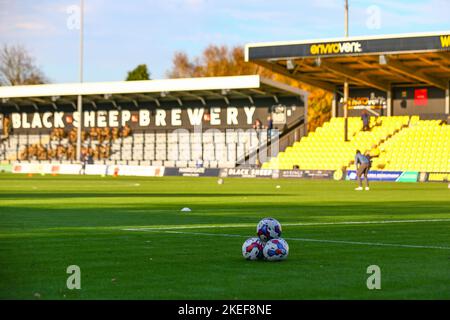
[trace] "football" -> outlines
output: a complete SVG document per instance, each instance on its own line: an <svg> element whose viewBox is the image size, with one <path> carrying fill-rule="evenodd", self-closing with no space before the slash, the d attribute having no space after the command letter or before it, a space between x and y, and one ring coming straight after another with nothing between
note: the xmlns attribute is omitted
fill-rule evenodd
<svg viewBox="0 0 450 320"><path fill-rule="evenodd" d="M288 244L284 239L280 238L278 239L273 239L268 241L264 247L263 252L264 259L270 261L278 261L285 260L287 257L289 252L289 248Z"/></svg>
<svg viewBox="0 0 450 320"><path fill-rule="evenodd" d="M270 218L264 218L258 223L257 228L257 234L260 239L264 242L267 242L268 240L280 238L282 230L281 225L276 219Z"/></svg>
<svg viewBox="0 0 450 320"><path fill-rule="evenodd" d="M252 238L247 239L244 243L242 247L242 254L245 259L250 260L254 260L261 259L263 256L263 252L264 244L260 239L256 237L252 237Z"/></svg>

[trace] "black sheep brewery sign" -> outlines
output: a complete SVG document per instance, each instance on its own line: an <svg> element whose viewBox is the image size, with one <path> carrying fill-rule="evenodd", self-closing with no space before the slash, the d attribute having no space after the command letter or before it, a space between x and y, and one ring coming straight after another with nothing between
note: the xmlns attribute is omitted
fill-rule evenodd
<svg viewBox="0 0 450 320"><path fill-rule="evenodd" d="M180 108L125 110L99 110L83 111L81 120L83 128L119 128L127 125L134 129L144 130L149 129L158 130L182 128L191 129L200 126L207 128L251 128L258 118L265 126L269 112L269 108L252 106L240 107L231 107ZM16 131L35 131L59 128L69 129L78 127L80 122L80 116L78 112L53 111L55 112L13 113L9 115L12 128ZM288 125L303 115L304 109L296 106L284 106L288 111L286 116L280 125Z"/></svg>

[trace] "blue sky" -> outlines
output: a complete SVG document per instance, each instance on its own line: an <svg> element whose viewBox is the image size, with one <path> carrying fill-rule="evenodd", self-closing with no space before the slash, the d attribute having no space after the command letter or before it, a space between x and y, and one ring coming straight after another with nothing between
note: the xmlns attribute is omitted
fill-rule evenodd
<svg viewBox="0 0 450 320"><path fill-rule="evenodd" d="M165 78L175 51L184 51L191 56L197 55L209 44L243 45L250 42L327 38L343 36L343 0L127 0L85 0L85 81L108 81L123 80L127 71L141 63L147 63L153 78ZM23 44L36 58L36 62L53 83L78 81L78 58L79 30L68 27L68 22L73 21L70 11L71 6L80 4L77 0L0 0L0 44ZM350 35L369 35L450 30L450 0L350 0ZM374 12L379 12L380 20L376 19Z"/></svg>

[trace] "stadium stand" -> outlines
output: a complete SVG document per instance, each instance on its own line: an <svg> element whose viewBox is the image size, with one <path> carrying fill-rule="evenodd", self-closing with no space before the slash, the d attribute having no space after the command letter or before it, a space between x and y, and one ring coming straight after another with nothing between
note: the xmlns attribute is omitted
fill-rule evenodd
<svg viewBox="0 0 450 320"><path fill-rule="evenodd" d="M171 167L188 167L225 168L235 167L249 157L267 141L267 128L256 127L256 122L269 116L273 117L271 128L273 137L296 128L303 134L306 122L306 91L255 75L240 76L174 79L85 83L81 86L77 84L48 84L32 86L20 86L0 87L0 115L9 120L10 134L2 139L0 147L0 160L32 162L76 162L78 157L87 153L91 156L95 164L122 165L149 165ZM76 155L78 120L79 108L82 115L81 127L82 143L80 155ZM83 95L83 104L78 106L78 95Z"/></svg>
<svg viewBox="0 0 450 320"><path fill-rule="evenodd" d="M272 169L292 169L297 165L300 169L333 170L346 168L353 164L355 149L371 153L375 148L380 150L379 156L373 159L373 169L390 170L450 171L450 126L439 120L420 120L418 116L394 116L371 118L371 131L362 131L362 124L360 119L356 117L349 118L349 135L351 139L347 142L342 139L344 124L344 118L334 118L315 131L304 137L298 142L267 162L263 164L263 168Z"/></svg>
<svg viewBox="0 0 450 320"><path fill-rule="evenodd" d="M237 162L256 149L258 145L267 139L267 135L265 130L261 135L259 140L254 130L246 130L225 132L221 131L190 132L187 130L181 129L170 132L148 132L136 133L127 139L124 139L113 144L112 149L113 154L110 160L119 161L134 161L150 164L181 167L194 167L200 164L205 167L235 167Z"/></svg>
<svg viewBox="0 0 450 320"><path fill-rule="evenodd" d="M351 166L356 149L373 156L372 169L430 172L449 172L450 137L448 131L450 120L450 68L449 31L443 32L417 33L393 35L312 40L281 42L251 43L246 45L246 60L300 81L333 93L331 108L332 120L264 164L262 168L285 169L292 170L294 166L303 169L313 169L334 170ZM376 112L381 116L375 120L370 131L361 131L361 121L358 117L363 109ZM349 142L343 142L344 128L343 117L349 117ZM358 45L358 50L337 50L333 52L333 48L351 44Z"/></svg>
<svg viewBox="0 0 450 320"><path fill-rule="evenodd" d="M441 120L420 120L419 116L371 117L370 131L363 131L361 119L357 117L349 117L349 141L343 141L344 119L339 117L333 118L315 131L308 134L262 165L262 169L274 169L291 170L297 165L299 169L312 170L332 170L348 168L353 164L355 150L359 149L365 153L377 153L373 159L372 170L400 170L450 172L450 126ZM220 168L235 167L240 161L267 141L267 131L246 130L193 132L182 129L171 132L133 132L127 127L120 129L92 128L82 133L83 150L93 157L94 163L106 164L155 165L178 167L196 167L200 164L205 167ZM55 160L63 162L74 162L75 156L76 130L66 132L62 129L54 129L47 134L11 134L0 144L0 160L41 161Z"/></svg>
<svg viewBox="0 0 450 320"><path fill-rule="evenodd" d="M450 125L440 120L419 120L419 116L413 116L408 127L380 145L380 157L373 160L373 167L378 169L393 170L428 171L441 172L450 172Z"/></svg>
<svg viewBox="0 0 450 320"><path fill-rule="evenodd" d="M205 167L220 168L233 167L267 140L267 130L231 130L227 131L211 130L203 132L190 132L184 129L176 130L172 132L131 132L130 128L125 127L120 130L105 128L92 128L82 133L82 152L86 152L93 158L94 163L105 164L157 165L184 167L194 167L200 164ZM5 151L1 154L1 160L40 161L54 160L63 161L75 161L76 129L66 132L62 129L54 129L48 134L11 134L9 138L2 141L0 150Z"/></svg>

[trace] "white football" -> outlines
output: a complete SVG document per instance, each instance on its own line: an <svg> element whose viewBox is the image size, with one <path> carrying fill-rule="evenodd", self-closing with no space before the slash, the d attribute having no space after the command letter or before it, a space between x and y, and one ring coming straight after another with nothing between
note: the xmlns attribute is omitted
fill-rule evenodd
<svg viewBox="0 0 450 320"><path fill-rule="evenodd" d="M289 246L287 242L283 239L281 238L277 238L279 239L273 239L268 241L265 245L263 251L263 255L265 260L272 261L278 261L285 260L287 257L289 253Z"/></svg>
<svg viewBox="0 0 450 320"><path fill-rule="evenodd" d="M264 218L258 223L257 228L257 234L260 239L264 242L281 237L282 230L281 225L276 219L272 218Z"/></svg>
<svg viewBox="0 0 450 320"><path fill-rule="evenodd" d="M263 256L263 252L264 244L260 239L256 237L253 237L248 239L243 243L242 248L242 254L245 259L250 260L254 260L261 259Z"/></svg>

